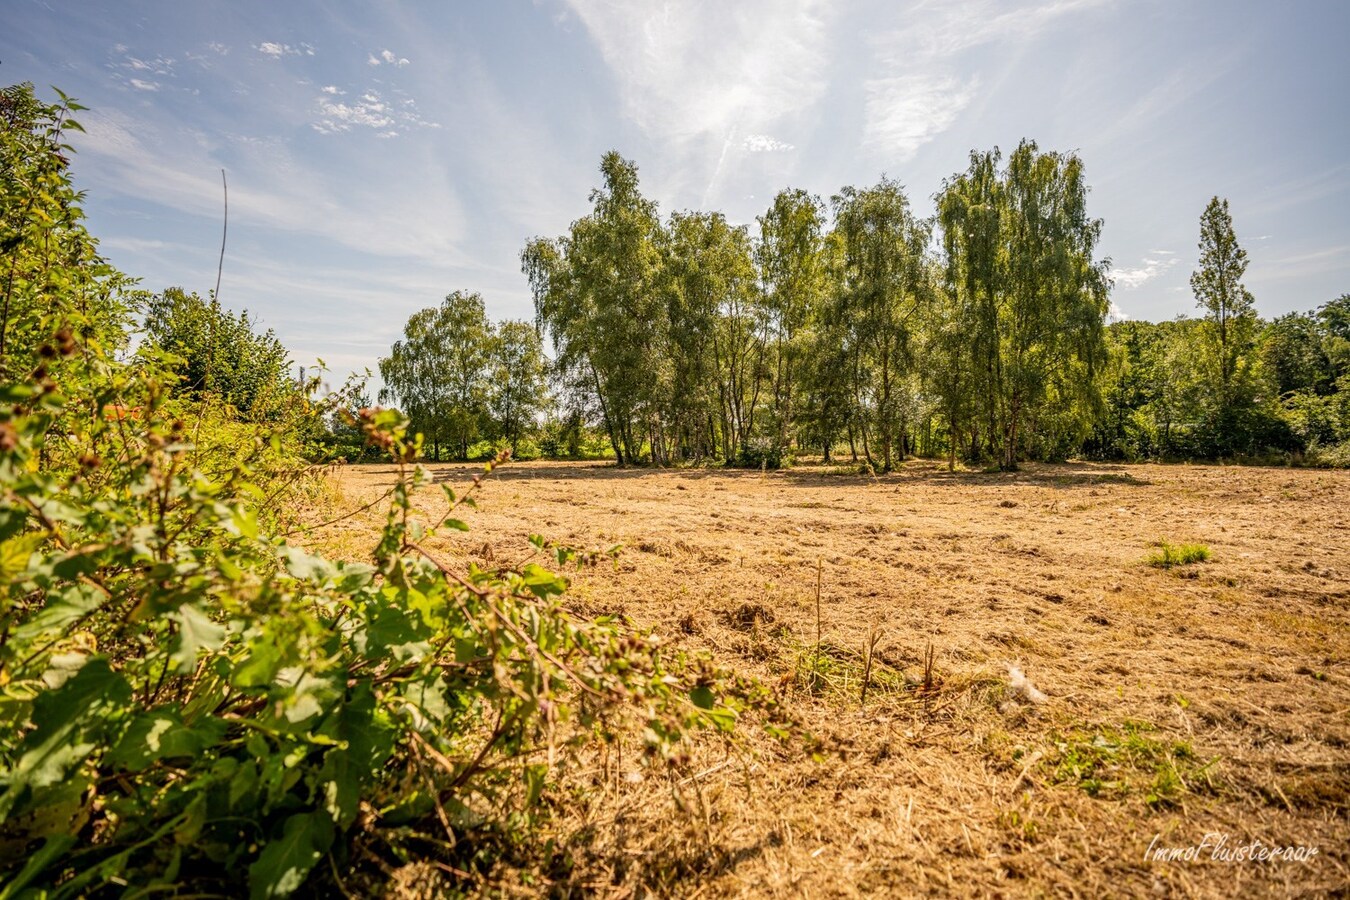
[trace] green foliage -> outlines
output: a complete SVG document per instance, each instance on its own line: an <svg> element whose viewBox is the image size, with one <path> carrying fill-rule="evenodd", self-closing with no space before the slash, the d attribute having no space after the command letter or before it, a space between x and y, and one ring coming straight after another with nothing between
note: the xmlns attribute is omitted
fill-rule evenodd
<svg viewBox="0 0 1350 900"><path fill-rule="evenodd" d="M423 309L413 314L404 327L404 339L394 344L388 357L379 359L379 370L384 383L380 400L395 402L409 418L415 431L423 434L432 451L432 459L439 459L443 443L460 459L467 458L470 445L476 441L486 425L493 335L480 294L457 292L448 295L439 307Z"/></svg>
<svg viewBox="0 0 1350 900"><path fill-rule="evenodd" d="M1054 751L1044 761L1054 782L1075 785L1091 796L1119 800L1142 794L1144 802L1151 807L1162 808L1179 805L1187 792L1197 789L1202 779L1207 790L1211 785L1211 770L1218 758L1202 763L1188 744L1158 736L1155 727L1146 723L1128 720L1118 727L1108 726L1075 730L1054 737Z"/></svg>
<svg viewBox="0 0 1350 900"><path fill-rule="evenodd" d="M504 854L525 854L560 781L588 745L638 732L648 766L682 766L684 735L699 727L727 735L746 710L774 708L763 687L662 649L657 639L610 621L578 623L560 609L567 578L534 561L512 570L451 569L424 548L441 530L466 528L456 511L473 499L444 485L444 507L427 516L411 500L430 475L414 462L422 445L396 411L363 409L354 423L399 469L385 526L367 564L327 560L277 535L278 509L294 499L298 473L277 468L303 435L236 419L237 409L212 393L200 400L169 390L179 379L153 353L120 363L108 354L119 326L63 300L22 328L43 328L31 370L0 380L0 723L0 877L7 891L55 898L171 889L218 895L284 896L325 875L322 859L348 871L370 859L432 853L473 880ZM47 284L82 289L98 282L123 283L102 262L81 253L53 255L42 274ZM39 252L29 241L86 243L80 232L24 231L10 251L26 264ZM535 539L536 549L558 569L600 559Z"/></svg>
<svg viewBox="0 0 1350 900"><path fill-rule="evenodd" d="M1086 438L1099 407L1098 373L1105 363L1104 323L1108 305L1105 263L1093 259L1103 223L1087 216L1083 165L1078 156L1040 152L1034 142L1023 141L1000 173L998 151L972 154L969 170L948 180L938 202L946 261L946 286L956 308L944 316L944 328L958 328L966 337L967 356L949 363L968 369L972 380L946 379L937 384L947 394L943 405L954 411L972 409L965 396L973 397L974 416L952 427L969 433L972 448L981 446L1006 469L1027 453L1053 457Z"/></svg>
<svg viewBox="0 0 1350 900"><path fill-rule="evenodd" d="M247 311L237 314L174 286L147 300L144 327L149 344L171 357L167 367L180 378L180 388L198 399L212 394L232 406L242 418L252 421L277 420L300 399L301 387L291 374L289 354L271 330L259 334Z"/></svg>
<svg viewBox="0 0 1350 900"><path fill-rule="evenodd" d="M67 173L71 148L64 143L67 130L83 131L71 114L86 108L62 95L58 104L45 104L35 97L31 83L0 89L0 379L24 376L39 362L38 351L56 332L62 348L74 344L111 352L124 348L132 311L139 299L132 280L118 273L97 255L96 242L83 227L82 195L72 187Z"/></svg>
<svg viewBox="0 0 1350 900"><path fill-rule="evenodd" d="M1207 546L1199 544L1179 544L1175 545L1164 540L1158 542L1157 547L1145 560L1148 565L1158 568L1168 569L1178 566L1188 565L1209 560L1211 553Z"/></svg>

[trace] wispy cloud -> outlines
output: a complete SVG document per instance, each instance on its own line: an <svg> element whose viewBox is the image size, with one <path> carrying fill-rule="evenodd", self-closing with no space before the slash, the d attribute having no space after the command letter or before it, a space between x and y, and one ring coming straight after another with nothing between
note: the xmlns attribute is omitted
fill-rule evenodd
<svg viewBox="0 0 1350 900"><path fill-rule="evenodd" d="M160 87L158 83L147 81L137 78L131 78L128 83L134 88L138 90L150 92L158 91Z"/></svg>
<svg viewBox="0 0 1350 900"><path fill-rule="evenodd" d="M903 27L877 34L870 42L873 56L873 74L864 82L865 118L862 139L863 148L903 161L913 157L920 148L951 127L979 92L981 81L977 67L959 65L965 52L991 44L1006 45L1030 41L1068 15L1105 4L1109 0L1059 0L1009 9L1006 3L989 0L957 0L953 2L923 2L908 11Z"/></svg>
<svg viewBox="0 0 1350 900"><path fill-rule="evenodd" d="M1140 266L1128 269L1122 268L1113 268L1109 274L1116 284L1127 289L1135 289L1165 273L1177 264L1178 259L1172 251L1150 251L1158 255L1144 258Z"/></svg>
<svg viewBox="0 0 1350 900"><path fill-rule="evenodd" d="M963 79L950 76L936 76L914 74L869 80L865 86L866 102L865 106L866 120L862 145L869 150L885 151L902 163L913 157L921 147L949 128L975 95L979 82L978 77Z"/></svg>
<svg viewBox="0 0 1350 900"><path fill-rule="evenodd" d="M659 9L618 0L569 0L569 5L586 28L616 78L625 113L645 131L657 137L679 140L711 135L720 140L733 130L752 132L813 104L824 93L827 46L823 19L826 4L813 0L702 3L679 0L663 4Z"/></svg>
<svg viewBox="0 0 1350 900"><path fill-rule="evenodd" d="M229 158L231 232L236 224L267 227L288 233L314 235L375 256L413 258L441 262L463 258L458 246L464 235L459 200L448 180L430 177L405 185L367 185L335 180L310 166L306 157L282 142L242 140L223 136L212 137L117 112L90 112L80 117L87 132L79 141L80 153L99 158L100 189L193 215L218 217L220 197L219 171L224 158ZM405 151L401 165L431 167L430 148Z"/></svg>

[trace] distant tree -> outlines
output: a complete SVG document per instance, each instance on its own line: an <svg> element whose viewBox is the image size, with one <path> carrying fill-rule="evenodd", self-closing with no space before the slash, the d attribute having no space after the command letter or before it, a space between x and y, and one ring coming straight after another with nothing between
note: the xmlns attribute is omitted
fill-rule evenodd
<svg viewBox="0 0 1350 900"><path fill-rule="evenodd" d="M292 374L289 353L271 330L258 331L258 325L246 310L236 314L215 302L173 286L147 300L143 327L150 344L176 357L170 367L180 376L182 388L196 396L214 395L222 398L248 419L259 420L275 414L286 399L297 394L299 384Z"/></svg>
<svg viewBox="0 0 1350 900"><path fill-rule="evenodd" d="M1281 396L1291 392L1328 393L1335 387L1332 364L1328 357L1326 335L1318 318L1311 314L1289 313L1273 320L1261 330L1258 342L1262 367L1276 394Z"/></svg>
<svg viewBox="0 0 1350 900"><path fill-rule="evenodd" d="M999 152L973 153L968 171L949 180L938 200L947 264L947 287L955 293L971 344L972 365L988 445L1003 468L1014 469L1020 454L1037 447L1043 455L1059 455L1086 437L1100 411L1098 374L1107 357L1104 336L1108 286L1105 262L1094 258L1103 223L1087 215L1083 164L1075 154L1041 153L1034 142L1024 140L1009 158L1005 171L998 173Z"/></svg>
<svg viewBox="0 0 1350 900"><path fill-rule="evenodd" d="M517 451L520 439L532 430L538 418L548 407L548 367L538 332L530 323L519 321L504 321L494 328L491 340L490 377L487 387L487 405L496 433L508 442L513 454Z"/></svg>
<svg viewBox="0 0 1350 900"><path fill-rule="evenodd" d="M1325 351L1332 370L1332 378L1339 383L1341 378L1350 378L1350 294L1344 294L1336 299L1328 302L1318 309L1317 316L1325 331ZM1339 390L1350 390L1350 383Z"/></svg>
<svg viewBox="0 0 1350 900"><path fill-rule="evenodd" d="M801 189L786 189L777 194L770 209L759 218L759 238L754 254L763 291L773 361L771 403L773 456L778 460L789 450L796 427L796 396L799 392L800 371L806 348L802 338L804 331L819 312L825 286L824 249L825 209L819 198Z"/></svg>
<svg viewBox="0 0 1350 900"><path fill-rule="evenodd" d="M900 183L884 178L876 185L863 191L848 186L832 199L842 254L842 300L846 319L855 333L858 408L871 414L861 422L865 452L872 463L868 432L873 426L880 442L881 468L888 471L906 454L907 404L906 382L914 375L914 352L922 314L932 296L925 255L930 235L929 224L915 219Z"/></svg>
<svg viewBox="0 0 1350 900"><path fill-rule="evenodd" d="M414 430L422 433L433 449L433 458L439 458L442 443L453 449L459 458L467 458L469 446L478 439L487 409L489 364L492 347L491 329L480 294L458 291L448 295L439 307L422 309L411 316L405 326L403 339L393 345L389 356L379 359L379 369L384 385L379 394L382 402L394 401L410 419Z"/></svg>
<svg viewBox="0 0 1350 900"><path fill-rule="evenodd" d="M665 459L662 415L669 393L668 315L660 288L660 225L655 204L641 195L636 165L612 150L601 159L602 186L591 193L592 212L574 223L569 233L557 240L535 239L528 243L520 258L535 298L537 324L552 338L563 371L570 374L574 385L588 384L595 394L619 464L638 462L645 448L654 462Z"/></svg>
<svg viewBox="0 0 1350 900"><path fill-rule="evenodd" d="M747 439L760 386L757 361L763 354L762 325L749 237L745 228L730 225L720 213L673 214L664 233L662 266L668 298L668 345L671 358L669 412L670 423L682 455L690 457L719 454L733 460Z"/></svg>
<svg viewBox="0 0 1350 900"><path fill-rule="evenodd" d="M1237 394L1249 363L1256 324L1254 299L1241 281L1249 262L1246 251L1238 244L1227 200L1213 197L1201 217L1200 250L1199 266L1191 276L1190 283L1198 306L1204 309L1209 326L1205 331L1220 407L1226 411L1242 400Z"/></svg>

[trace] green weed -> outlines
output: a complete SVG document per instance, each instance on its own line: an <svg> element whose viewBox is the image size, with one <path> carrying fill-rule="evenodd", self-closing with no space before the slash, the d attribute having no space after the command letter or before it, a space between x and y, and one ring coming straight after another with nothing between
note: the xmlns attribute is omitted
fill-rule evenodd
<svg viewBox="0 0 1350 900"><path fill-rule="evenodd" d="M1164 540L1157 543L1157 547L1145 560L1147 564L1156 568L1170 569L1176 566L1187 565L1210 560L1211 552L1207 546L1200 544L1172 544Z"/></svg>

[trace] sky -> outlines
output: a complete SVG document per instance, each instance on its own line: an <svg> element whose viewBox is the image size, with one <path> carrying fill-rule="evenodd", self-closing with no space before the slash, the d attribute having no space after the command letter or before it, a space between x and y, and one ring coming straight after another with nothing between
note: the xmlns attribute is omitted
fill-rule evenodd
<svg viewBox="0 0 1350 900"><path fill-rule="evenodd" d="M930 216L943 181L966 168L970 152L1034 139L1042 150L1076 152L1086 165L1090 214L1105 220L1099 253L1111 261L1115 315L1152 321L1197 313L1187 280L1196 264L1199 217L1212 195L1228 198L1238 239L1251 258L1245 281L1264 317L1314 308L1350 289L1350 3L1195 0L935 0L931 2L784 0L498 0L494 2L255 2L0 0L0 83L33 82L47 100L56 86L86 105L72 169L104 256L153 291L176 285L205 294L215 286L222 233L222 168L228 184L228 234L219 299L228 307L250 310L290 348L297 365L324 359L337 383L349 372L375 368L410 314L457 290L480 291L492 318L532 319L532 301L517 256L529 237L559 235L588 210L601 156L612 148L637 163L644 191L663 211L715 210L751 227L781 188L804 188L823 197L888 176L902 181L918 213Z"/></svg>

